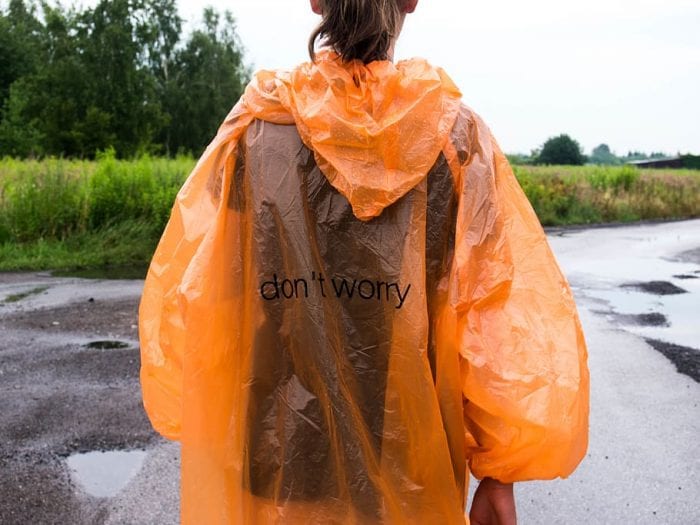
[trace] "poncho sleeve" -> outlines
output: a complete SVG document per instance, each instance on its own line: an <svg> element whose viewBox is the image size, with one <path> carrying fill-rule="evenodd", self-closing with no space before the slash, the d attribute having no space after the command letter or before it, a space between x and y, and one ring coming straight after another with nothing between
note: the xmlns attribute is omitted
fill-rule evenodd
<svg viewBox="0 0 700 525"><path fill-rule="evenodd" d="M177 440L181 438L182 416L183 366L186 341L190 336L186 327L184 312L186 304L182 296L182 289L196 287L191 281L197 275L198 253L204 247L206 238L214 230L221 208L227 205L222 187L224 176L230 171L238 139L252 118L242 100L231 111L179 191L166 226L150 264L139 307L139 336L141 352L141 365L140 376L144 408L155 430L168 439Z"/></svg>
<svg viewBox="0 0 700 525"><path fill-rule="evenodd" d="M556 262L539 221L490 131L478 116L472 114L467 129L469 149L457 176L458 205L454 261L450 276L449 305L456 321L466 440L466 454L471 472L478 478L490 477L506 482L565 477L571 474L586 453L588 432L589 388L586 345L571 290Z"/></svg>

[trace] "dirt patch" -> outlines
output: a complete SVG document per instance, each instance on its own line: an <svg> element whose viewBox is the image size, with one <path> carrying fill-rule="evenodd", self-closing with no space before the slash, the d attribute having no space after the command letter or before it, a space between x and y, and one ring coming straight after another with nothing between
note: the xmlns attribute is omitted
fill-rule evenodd
<svg viewBox="0 0 700 525"><path fill-rule="evenodd" d="M688 376L695 380L696 382L700 382L700 350L693 348L674 344L659 340L647 338L646 342L674 363L679 372Z"/></svg>
<svg viewBox="0 0 700 525"><path fill-rule="evenodd" d="M642 282L626 283L621 285L622 288L629 288L656 295L670 295L688 293L687 291L667 281L648 281L646 282Z"/></svg>

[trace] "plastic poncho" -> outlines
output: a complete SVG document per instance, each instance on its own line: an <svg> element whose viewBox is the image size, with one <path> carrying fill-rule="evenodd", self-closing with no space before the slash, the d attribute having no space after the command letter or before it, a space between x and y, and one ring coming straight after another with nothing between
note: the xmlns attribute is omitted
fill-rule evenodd
<svg viewBox="0 0 700 525"><path fill-rule="evenodd" d="M145 408L155 429L165 437L181 441L181 515L185 524L324 524L337 523L465 524L467 472L508 482L570 475L587 448L588 384L585 343L572 294L553 257L540 224L491 133L480 117L461 103L459 92L444 72L421 60L344 64L327 52L290 72L258 72L183 186L149 269L140 306L141 376Z"/></svg>

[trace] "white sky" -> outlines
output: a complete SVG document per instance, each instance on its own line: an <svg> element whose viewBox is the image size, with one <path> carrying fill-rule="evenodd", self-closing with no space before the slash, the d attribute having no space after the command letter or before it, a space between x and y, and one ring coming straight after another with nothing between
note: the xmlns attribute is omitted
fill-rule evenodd
<svg viewBox="0 0 700 525"><path fill-rule="evenodd" d="M396 59L420 56L445 69L461 89L466 103L484 117L505 151L527 153L551 136L566 132L581 143L587 153L603 141L620 155L630 150L700 153L700 0L592 0L582 1L548 0L488 0L466 2L459 0L420 0L417 11L408 17L397 48ZM246 57L255 68L291 67L307 59L306 48L307 37L319 19L311 13L308 0L179 0L182 15L190 22L200 19L203 4L230 10L238 20L238 31L246 48Z"/></svg>

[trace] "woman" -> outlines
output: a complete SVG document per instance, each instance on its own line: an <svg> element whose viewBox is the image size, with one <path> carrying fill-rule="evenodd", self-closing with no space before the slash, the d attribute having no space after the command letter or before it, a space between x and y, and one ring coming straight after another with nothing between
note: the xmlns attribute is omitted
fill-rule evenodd
<svg viewBox="0 0 700 525"><path fill-rule="evenodd" d="M182 443L182 523L359 523L464 524L468 471L481 480L471 506L472 523L515 523L512 482L569 475L584 456L587 444L588 380L585 345L571 292L555 261L535 215L485 123L460 101L462 96L444 72L419 59L392 64L393 47L407 13L414 12L417 0L311 0L312 9L323 18L310 43L312 60L290 72L264 71L257 74L182 188L148 273L140 310L143 401L156 431ZM316 53L318 39L326 46Z"/></svg>

